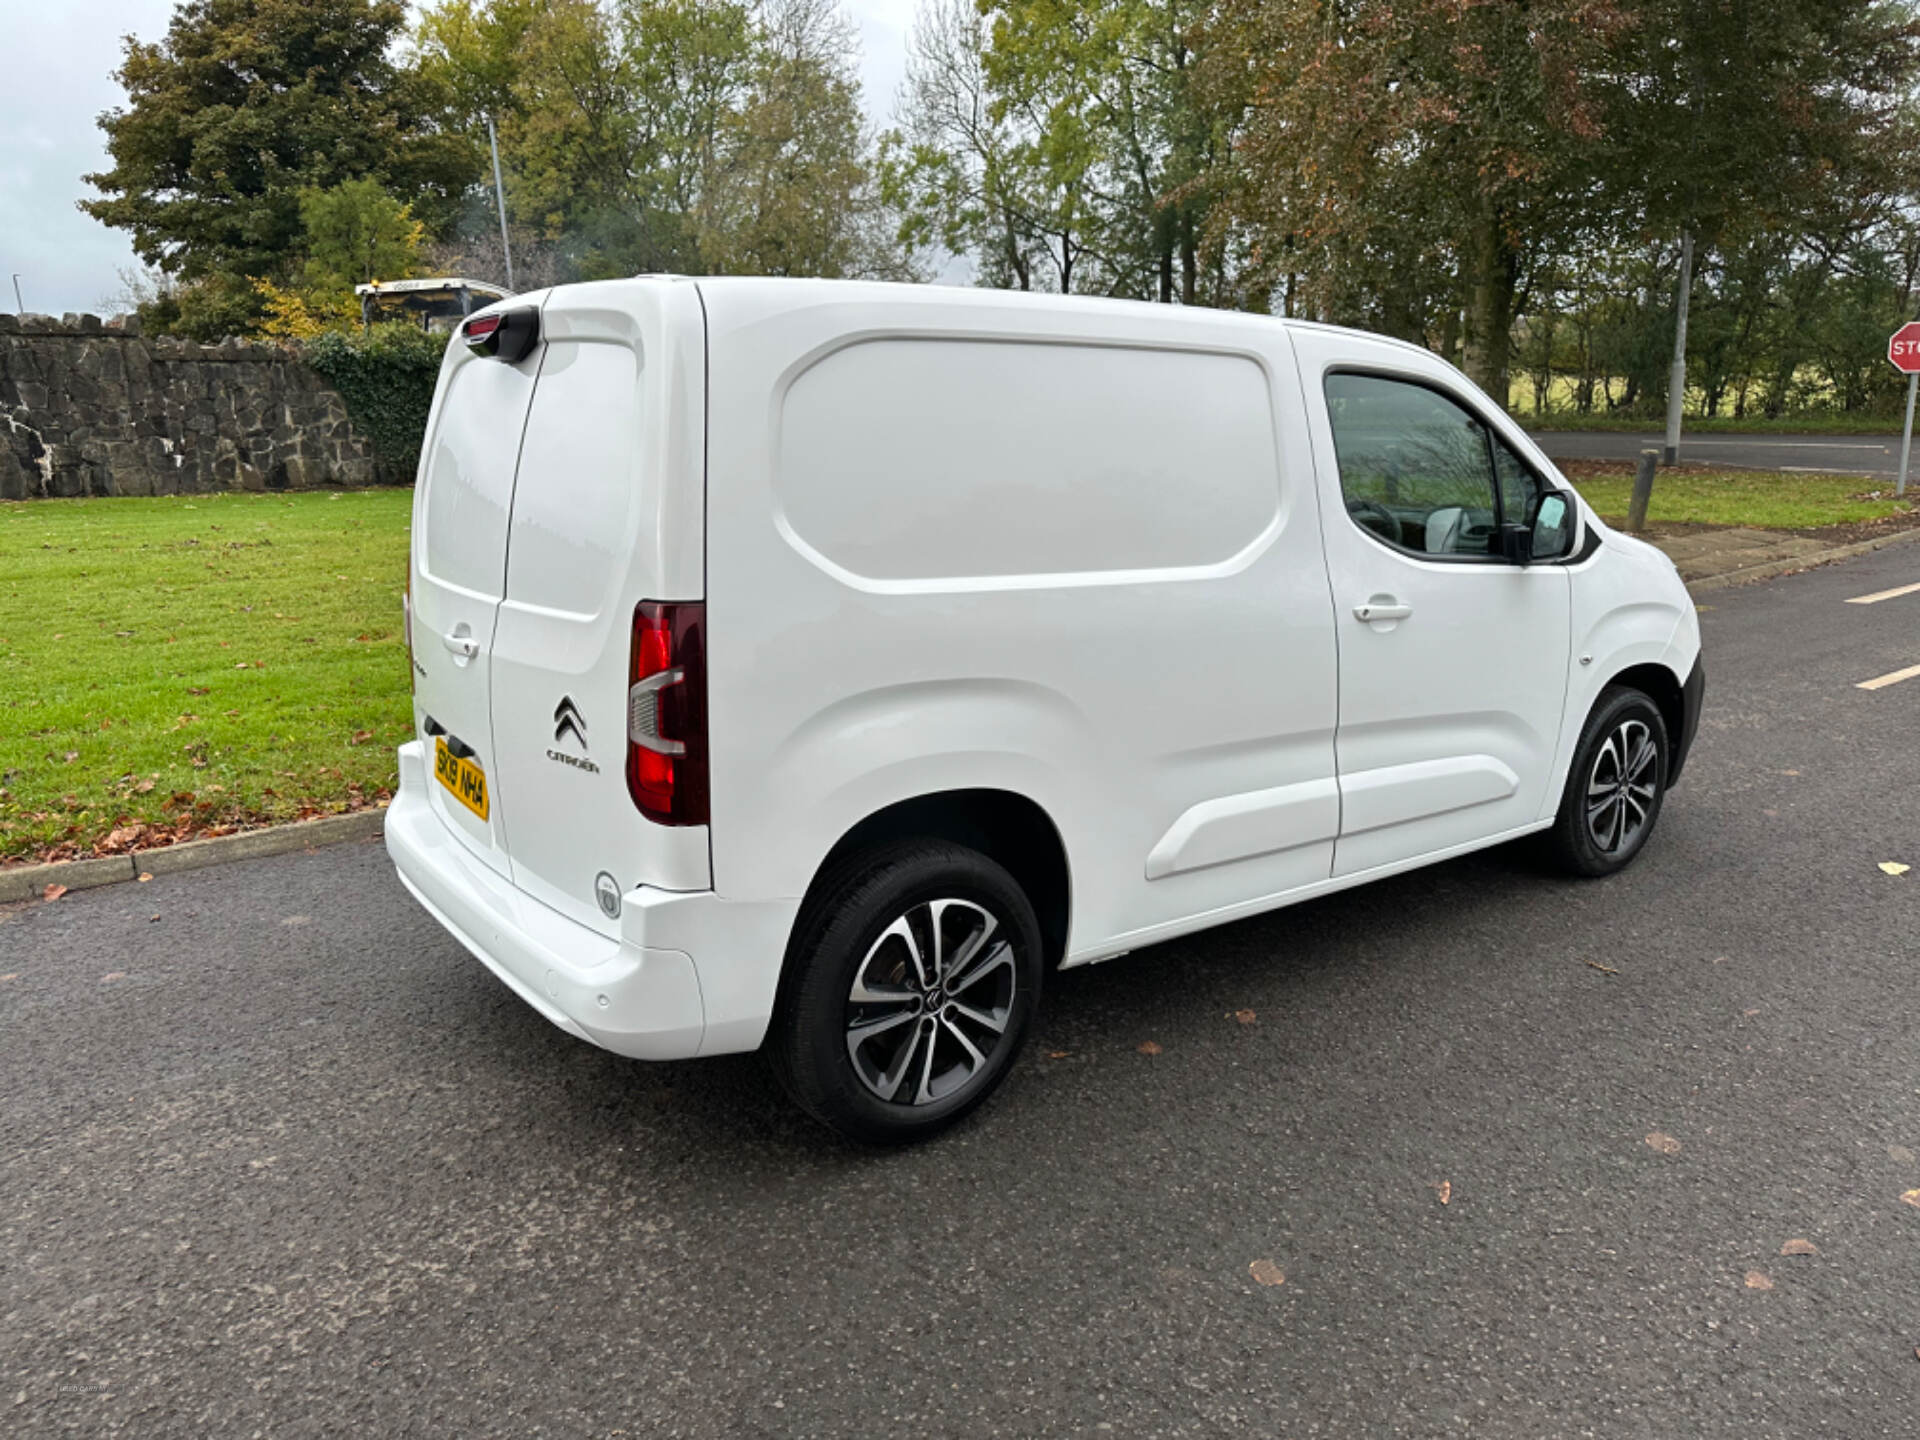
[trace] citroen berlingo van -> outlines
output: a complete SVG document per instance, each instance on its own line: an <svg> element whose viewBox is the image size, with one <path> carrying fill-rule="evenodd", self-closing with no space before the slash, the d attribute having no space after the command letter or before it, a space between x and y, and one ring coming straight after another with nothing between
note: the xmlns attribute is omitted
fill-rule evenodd
<svg viewBox="0 0 1920 1440"><path fill-rule="evenodd" d="M847 1136L884 1144L933 1133L986 1099L1013 1065L1049 973L1529 835L1575 876L1610 875L1643 851L1696 732L1703 692L1696 611L1667 558L1602 524L1502 410L1435 355L1371 334L1219 311L976 290L797 280L654 278L561 287L488 307L454 335L438 380L413 507L408 623L416 723L385 832L400 878L437 920L525 1002L567 1032L626 1056L663 1060L764 1048L797 1103Z"/></svg>

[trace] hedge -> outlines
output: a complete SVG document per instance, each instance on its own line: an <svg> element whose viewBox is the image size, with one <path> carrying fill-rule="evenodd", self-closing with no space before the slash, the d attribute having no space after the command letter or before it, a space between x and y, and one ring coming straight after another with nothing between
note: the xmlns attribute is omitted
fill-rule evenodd
<svg viewBox="0 0 1920 1440"><path fill-rule="evenodd" d="M448 342L446 335L430 333L401 321L377 325L364 333L327 332L304 345L304 361L338 390L356 427L374 447L383 482L410 483L415 475L438 372Z"/></svg>

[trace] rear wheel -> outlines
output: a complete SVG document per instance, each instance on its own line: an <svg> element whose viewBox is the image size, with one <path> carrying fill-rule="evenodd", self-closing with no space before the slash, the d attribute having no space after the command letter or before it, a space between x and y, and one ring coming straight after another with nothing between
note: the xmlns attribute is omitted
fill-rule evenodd
<svg viewBox="0 0 1920 1440"><path fill-rule="evenodd" d="M1002 1082L1022 1043L1039 995L1042 967L1040 934L1031 904L1011 876L985 854L945 842L921 842L869 853L840 866L802 917L790 961L797 969L768 1037L776 1071L795 1101L816 1118L854 1140L894 1145L933 1135L981 1103Z"/></svg>
<svg viewBox="0 0 1920 1440"><path fill-rule="evenodd" d="M1637 690L1616 686L1603 692L1582 732L1555 823L1547 835L1547 852L1559 867L1575 875L1596 878L1616 873L1636 857L1650 836L1661 809L1668 771L1669 742L1659 709L1649 697Z"/></svg>

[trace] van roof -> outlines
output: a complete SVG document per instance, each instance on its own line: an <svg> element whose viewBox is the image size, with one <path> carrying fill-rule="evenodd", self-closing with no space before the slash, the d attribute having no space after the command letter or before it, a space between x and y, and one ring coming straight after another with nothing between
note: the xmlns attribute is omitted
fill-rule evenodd
<svg viewBox="0 0 1920 1440"><path fill-rule="evenodd" d="M1149 301L935 284L810 278L647 274L632 278L643 283L696 283L704 293L721 291L756 304L768 315L828 300L902 304L918 309L945 308L976 311L1040 306L1058 313L1090 311L1140 320L1150 325L1182 318L1189 322L1200 319L1229 328L1276 326L1361 337L1433 358L1432 352L1414 343L1375 332L1251 312L1168 305Z"/></svg>

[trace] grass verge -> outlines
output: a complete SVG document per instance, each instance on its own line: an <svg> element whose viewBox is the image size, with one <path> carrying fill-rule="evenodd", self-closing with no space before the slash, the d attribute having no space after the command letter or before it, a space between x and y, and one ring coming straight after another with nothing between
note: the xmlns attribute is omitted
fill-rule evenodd
<svg viewBox="0 0 1920 1440"><path fill-rule="evenodd" d="M1793 530L1868 523L1911 512L1911 501L1894 499L1891 485L1859 477L1678 467L1657 472L1648 513L1649 524L1698 524ZM1591 505L1609 522L1625 519L1633 483L1632 467L1565 461L1560 466Z"/></svg>
<svg viewBox="0 0 1920 1440"><path fill-rule="evenodd" d="M165 843L250 825L362 808L388 796L396 780L394 749L411 731L408 671L401 622L411 490L376 490L285 495L226 494L155 498L40 500L0 508L0 859L57 859Z"/></svg>
<svg viewBox="0 0 1920 1440"><path fill-rule="evenodd" d="M1904 417L1831 413L1777 418L1688 417L1684 422L1683 437L1694 434L1783 435L1900 435ZM1634 433L1653 437L1664 436L1664 417L1639 418L1554 411L1544 415L1533 414L1526 404L1515 404L1510 413L1528 432L1559 433L1579 432Z"/></svg>

